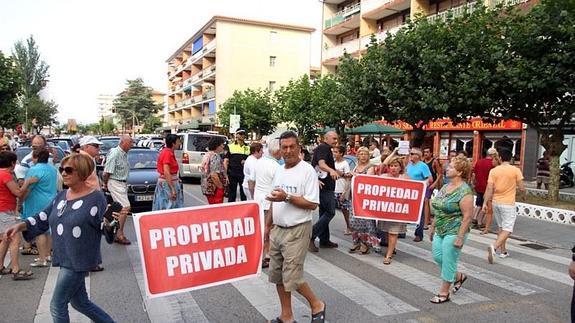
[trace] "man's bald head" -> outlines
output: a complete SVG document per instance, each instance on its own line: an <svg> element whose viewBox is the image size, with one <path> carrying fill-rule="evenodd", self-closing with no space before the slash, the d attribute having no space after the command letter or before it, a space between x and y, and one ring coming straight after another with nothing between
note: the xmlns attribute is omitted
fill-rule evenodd
<svg viewBox="0 0 575 323"><path fill-rule="evenodd" d="M126 152L131 148L133 142L132 138L128 135L121 135L120 138L119 146Z"/></svg>
<svg viewBox="0 0 575 323"><path fill-rule="evenodd" d="M338 139L338 134L334 131L328 131L324 136L324 142L329 145L333 147L335 147L337 143Z"/></svg>

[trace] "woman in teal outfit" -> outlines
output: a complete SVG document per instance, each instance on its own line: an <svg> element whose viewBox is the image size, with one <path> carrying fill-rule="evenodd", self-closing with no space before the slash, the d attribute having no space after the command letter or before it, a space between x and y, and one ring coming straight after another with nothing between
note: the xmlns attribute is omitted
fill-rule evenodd
<svg viewBox="0 0 575 323"><path fill-rule="evenodd" d="M432 250L434 259L440 268L442 283L439 293L430 300L433 303L438 304L450 301L450 288L453 283L452 293L456 293L467 279L466 275L457 271L457 265L462 247L467 237L473 211L473 193L471 187L464 181L468 177L471 166L468 160L463 157L454 157L447 168L446 173L449 181L430 202L435 215L430 235L432 243Z"/></svg>

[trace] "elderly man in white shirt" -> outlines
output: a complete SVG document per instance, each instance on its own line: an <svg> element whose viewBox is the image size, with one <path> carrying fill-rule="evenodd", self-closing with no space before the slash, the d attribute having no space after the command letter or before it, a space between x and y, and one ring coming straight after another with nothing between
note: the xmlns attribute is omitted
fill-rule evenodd
<svg viewBox="0 0 575 323"><path fill-rule="evenodd" d="M260 206L264 212L265 220L269 215L270 211L271 202L266 199L267 195L273 190L273 180L276 173L277 169L281 167L279 161L281 157L281 153L278 139L272 139L268 145L268 155L256 160L253 176L255 185L254 190L254 199ZM264 256L262 263L262 268L266 268L269 267L269 241L265 239L263 248Z"/></svg>
<svg viewBox="0 0 575 323"><path fill-rule="evenodd" d="M268 195L267 199L272 202L272 215L266 221L264 240L270 240L270 256L269 281L275 284L281 304L281 314L269 322L276 323L293 321L294 317L291 304L291 293L296 291L307 300L311 309L311 321L317 323L324 323L326 304L317 297L305 280L303 268L308 245L312 234L312 211L318 207L319 201L319 182L314 168L309 164L301 160L299 156L301 148L296 134L291 131L285 131L280 137L280 145L282 156L285 162L283 167L278 168L273 181L273 191Z"/></svg>

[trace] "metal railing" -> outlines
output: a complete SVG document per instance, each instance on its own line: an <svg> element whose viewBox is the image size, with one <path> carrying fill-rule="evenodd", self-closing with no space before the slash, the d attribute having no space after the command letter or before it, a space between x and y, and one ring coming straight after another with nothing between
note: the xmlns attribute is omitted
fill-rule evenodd
<svg viewBox="0 0 575 323"><path fill-rule="evenodd" d="M360 48L360 39L354 39L354 40L335 46L331 47L326 50L324 60L332 59L335 58L343 56L344 53L348 53L350 54L355 52L359 50Z"/></svg>
<svg viewBox="0 0 575 323"><path fill-rule="evenodd" d="M388 37L388 33L392 35L398 32L401 28L405 26L406 25L402 25L400 26L394 27L387 30L376 33L375 34L376 39L377 43L381 43ZM368 35L361 38L361 43L359 48L364 49L370 45L371 41L371 36L373 35Z"/></svg>
<svg viewBox="0 0 575 323"><path fill-rule="evenodd" d="M503 3L504 6L513 6L524 3L528 2L530 0L489 0L489 7L494 7L502 3Z"/></svg>
<svg viewBox="0 0 575 323"><path fill-rule="evenodd" d="M471 2L473 3L468 3L439 13L428 16L427 19L431 22L433 22L439 20L446 21L449 16L456 17L461 16L466 12L470 13L474 11L476 4L475 2Z"/></svg>
<svg viewBox="0 0 575 323"><path fill-rule="evenodd" d="M393 2L398 1L398 2L402 0L400 0L369 0L365 1L361 1L361 10L362 14L367 13L373 10L381 7Z"/></svg>
<svg viewBox="0 0 575 323"><path fill-rule="evenodd" d="M359 13L361 8L361 3L357 3L351 6L346 7L332 16L331 18L325 20L325 24L324 27L325 29L330 28L336 25L344 22L352 18L352 16Z"/></svg>

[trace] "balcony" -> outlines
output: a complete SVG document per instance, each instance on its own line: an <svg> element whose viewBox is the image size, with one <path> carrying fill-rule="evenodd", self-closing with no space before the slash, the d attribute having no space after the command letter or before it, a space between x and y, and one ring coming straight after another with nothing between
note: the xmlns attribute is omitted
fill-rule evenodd
<svg viewBox="0 0 575 323"><path fill-rule="evenodd" d="M440 20L445 22L449 16L456 17L462 16L465 12L472 13L475 8L476 4L477 3L473 2L472 3L468 3L439 13L428 16L427 18L430 22L434 22Z"/></svg>
<svg viewBox="0 0 575 323"><path fill-rule="evenodd" d="M201 51L205 57L214 57L215 53L213 53L215 48L216 48L216 39L213 39L213 40L206 44Z"/></svg>
<svg viewBox="0 0 575 323"><path fill-rule="evenodd" d="M363 18L377 20L385 17L410 8L410 0L369 0L361 2L361 10Z"/></svg>
<svg viewBox="0 0 575 323"><path fill-rule="evenodd" d="M405 25L401 25L401 26L394 27L388 30L382 31L375 34L376 39L377 43L381 43L387 38L389 34L393 35L399 31ZM360 45L362 50L369 46L371 42L371 36L373 35L368 35L361 38L361 43Z"/></svg>
<svg viewBox="0 0 575 323"><path fill-rule="evenodd" d="M211 99L215 97L215 90L212 90L208 91L206 93L202 94L202 98L203 100L207 100Z"/></svg>
<svg viewBox="0 0 575 323"><path fill-rule="evenodd" d="M494 7L502 3L505 5L503 6L513 6L528 2L531 0L489 0L489 7Z"/></svg>
<svg viewBox="0 0 575 323"><path fill-rule="evenodd" d="M323 59L325 61L335 59L341 57L346 53L351 54L356 52L360 50L360 39L354 39L354 40L335 46L329 48L325 51L325 55Z"/></svg>
<svg viewBox="0 0 575 323"><path fill-rule="evenodd" d="M202 73L203 75L202 79L214 79L214 77L213 77L215 73L216 67L215 65L212 65L208 67L204 69L203 69Z"/></svg>
<svg viewBox="0 0 575 323"><path fill-rule="evenodd" d="M356 4L346 7L335 14L329 19L325 20L325 22L324 29L328 29L347 21L354 15L360 12L361 7L361 3L356 3Z"/></svg>

